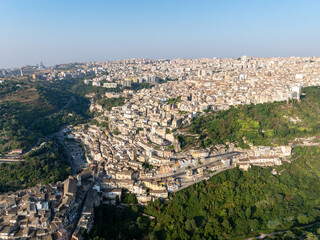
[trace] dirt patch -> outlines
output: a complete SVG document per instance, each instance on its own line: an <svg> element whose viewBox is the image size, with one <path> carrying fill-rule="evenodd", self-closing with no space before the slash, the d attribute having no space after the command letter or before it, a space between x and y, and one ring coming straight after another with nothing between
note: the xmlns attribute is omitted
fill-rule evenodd
<svg viewBox="0 0 320 240"><path fill-rule="evenodd" d="M20 89L13 93L11 93L5 96L3 100L12 100L23 103L34 102L35 102L38 100L39 96L37 90L38 89L33 88L29 88L27 89Z"/></svg>

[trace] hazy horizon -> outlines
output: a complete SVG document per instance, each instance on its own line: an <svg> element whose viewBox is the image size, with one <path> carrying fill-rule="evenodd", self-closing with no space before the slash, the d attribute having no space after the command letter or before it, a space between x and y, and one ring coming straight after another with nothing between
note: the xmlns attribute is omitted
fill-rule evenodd
<svg viewBox="0 0 320 240"><path fill-rule="evenodd" d="M160 2L143 0L135 1L86 1L82 0L76 1L50 1L32 0L28 1L18 0L2 0L0 4L1 15L0 24L2 35L0 39L0 68L10 68L38 64L42 61L45 66L76 62L105 61L135 58L156 59L168 59L181 58L185 59L206 58L235 58L244 55L255 57L307 57L320 56L320 34L318 30L320 26L320 2L315 0L300 1L296 0L286 0L282 1L270 0L255 1L251 0L239 1L193 1L189 0L165 1Z"/></svg>
<svg viewBox="0 0 320 240"><path fill-rule="evenodd" d="M299 58L316 58L320 57L320 56L249 56L245 54L244 55L231 57L206 57L186 58L178 58L180 57L174 58L133 58L135 57L129 58L114 59L98 60L78 61L64 62L60 62L52 64L47 65L46 63L42 61L31 63L19 66L1 67L0 65L0 69L12 69L38 65L41 63L46 67L53 67L57 65L72 64L77 63L81 64L82 63L99 62L118 61L122 61L126 60L135 59L140 60L138 59L151 60L165 60L184 59L184 60L188 59L192 60L193 59L215 59L213 58L222 59L231 59L240 58L243 56L247 56L250 58L288 58L292 57Z"/></svg>

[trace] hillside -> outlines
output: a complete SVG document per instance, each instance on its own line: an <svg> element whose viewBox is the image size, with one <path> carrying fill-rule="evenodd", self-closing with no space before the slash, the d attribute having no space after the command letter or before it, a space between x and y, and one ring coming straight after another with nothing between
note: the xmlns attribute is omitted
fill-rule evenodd
<svg viewBox="0 0 320 240"><path fill-rule="evenodd" d="M235 142L239 146L244 148L248 147L245 141L257 145L280 145L287 144L287 140L292 140L297 137L315 136L320 134L320 87L308 87L303 89L303 95L300 103L296 101L267 103L254 105L244 105L233 107L226 111L216 112L210 112L195 119L190 126L185 126L180 129L180 132L186 132L194 136L187 136L181 133L178 137L182 147L186 148L196 146L204 148L218 144L224 144L228 142Z"/></svg>
<svg viewBox="0 0 320 240"><path fill-rule="evenodd" d="M0 153L4 153L16 148L21 148L26 149L34 143L36 137L28 129L29 125L35 120L56 111L68 101L69 94L61 90L52 88L52 87L46 84L33 83L26 81L9 81L0 85L0 113L1 117L0 124Z"/></svg>
<svg viewBox="0 0 320 240"><path fill-rule="evenodd" d="M58 146L52 152L50 151L46 154L33 154L33 152L25 157L25 162L11 163L4 163L0 164L0 192L14 191L20 189L32 187L39 183L46 184L65 180L71 173L71 168L67 159L66 153L62 147L62 146L52 142L46 147L49 149L43 149L44 153L48 150L52 149L54 143Z"/></svg>

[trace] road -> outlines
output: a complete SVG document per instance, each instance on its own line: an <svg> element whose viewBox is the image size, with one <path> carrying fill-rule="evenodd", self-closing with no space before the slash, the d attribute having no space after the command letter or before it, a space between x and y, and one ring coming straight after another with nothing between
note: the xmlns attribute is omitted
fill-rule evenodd
<svg viewBox="0 0 320 240"><path fill-rule="evenodd" d="M204 167L211 164L216 161L221 159L224 158L232 157L240 154L240 152L225 152L227 153L218 154L210 157L211 159L215 159L213 161L207 162L203 164L192 167L190 169L194 170L199 168ZM177 170L174 173L160 174L157 175L149 178L143 178L146 179L153 179L162 178L173 177L177 177L184 174L187 169L187 167L183 168L181 168Z"/></svg>
<svg viewBox="0 0 320 240"><path fill-rule="evenodd" d="M37 138L37 140L35 144L29 148L23 153L21 154L0 156L0 163L13 163L25 160L21 157L24 157L26 155L36 147L41 141L41 139L34 132L34 134ZM67 153L67 159L70 164L72 171L72 175L75 175L79 169L78 168L74 163L72 160L72 158L70 150L65 144L63 140L64 139L63 135L60 130L60 132L52 134L44 137L48 139L49 139L55 136L57 136L60 143L65 149ZM68 102L62 107L57 111L49 115L35 119L27 128L27 130L31 133L33 133L31 129L35 124L43 118L52 116L61 112L69 106L74 99L74 98L75 97L71 96ZM41 156L43 156L49 153L51 153L58 147L57 144L54 144L54 147L47 152L40 155Z"/></svg>
<svg viewBox="0 0 320 240"><path fill-rule="evenodd" d="M17 159L3 158L5 159L0 158L0 163L16 163L22 161L24 161L24 159Z"/></svg>
<svg viewBox="0 0 320 240"><path fill-rule="evenodd" d="M259 233L260 235L256 237L252 238L248 238L244 240L246 240L263 239L269 236L272 236L280 234L290 230L293 230L291 229L286 229L288 230L274 232L265 234L266 233ZM298 226L293 229L297 228L299 229L301 228L303 229L311 227L319 223L319 221L316 221L316 222L306 225L302 226Z"/></svg>
<svg viewBox="0 0 320 240"><path fill-rule="evenodd" d="M224 171L229 170L233 168L231 165L230 167L222 169L219 170L205 176L200 177L195 180L185 181L181 181L181 187L178 189L172 191L172 192L176 192L188 187L198 182L205 180L206 178L210 178L215 175Z"/></svg>
<svg viewBox="0 0 320 240"><path fill-rule="evenodd" d="M69 149L65 144L63 140L64 140L63 133L61 133L61 130L60 132L52 135L52 136L56 136L58 139L60 144L64 147L66 151L68 156L67 155L67 159L70 164L72 171L72 176L74 176L77 172L78 169L77 168L72 160L71 153Z"/></svg>

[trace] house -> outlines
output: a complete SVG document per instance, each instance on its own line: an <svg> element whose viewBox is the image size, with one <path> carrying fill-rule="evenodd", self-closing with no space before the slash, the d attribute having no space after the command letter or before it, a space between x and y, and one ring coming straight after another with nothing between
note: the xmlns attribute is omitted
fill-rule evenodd
<svg viewBox="0 0 320 240"><path fill-rule="evenodd" d="M282 157L287 157L291 156L292 152L292 147L290 146L281 146L281 150L282 154L281 153L280 157L284 156Z"/></svg>
<svg viewBox="0 0 320 240"><path fill-rule="evenodd" d="M114 189L104 189L102 192L103 196L110 199L121 199L122 193L122 192L121 188L116 188Z"/></svg>
<svg viewBox="0 0 320 240"><path fill-rule="evenodd" d="M150 195L144 194L140 194L142 195L137 195L137 199L140 204L145 204L149 201L151 201L152 197Z"/></svg>
<svg viewBox="0 0 320 240"><path fill-rule="evenodd" d="M116 185L117 183L118 188L125 188L132 192L133 191L133 187L135 180L127 179L122 179L120 180L116 180Z"/></svg>
<svg viewBox="0 0 320 240"><path fill-rule="evenodd" d="M65 179L64 186L64 195L73 196L77 195L76 194L76 186L77 180L71 176L69 176L69 177L66 181Z"/></svg>
<svg viewBox="0 0 320 240"><path fill-rule="evenodd" d="M193 158L197 159L198 158L203 158L208 157L209 153L207 150L203 149L196 150L194 149L195 150L190 150L190 152Z"/></svg>
<svg viewBox="0 0 320 240"><path fill-rule="evenodd" d="M237 163L237 166L239 166L239 169L246 171L248 171L248 169L252 167L251 166L249 163L243 163L239 162L241 163Z"/></svg>
<svg viewBox="0 0 320 240"><path fill-rule="evenodd" d="M158 198L167 198L168 196L168 191L166 190L150 190L150 196Z"/></svg>
<svg viewBox="0 0 320 240"><path fill-rule="evenodd" d="M168 164L170 163L170 159L164 158L158 157L160 156L152 155L149 160L149 162L158 166Z"/></svg>
<svg viewBox="0 0 320 240"><path fill-rule="evenodd" d="M147 180L143 182L145 186L145 187L149 188L153 190L164 190L165 188L165 183L161 181L149 180Z"/></svg>
<svg viewBox="0 0 320 240"><path fill-rule="evenodd" d="M146 189L143 184L135 184L133 187L133 191L131 191L135 194L139 195L144 194L146 193Z"/></svg>
<svg viewBox="0 0 320 240"><path fill-rule="evenodd" d="M22 148L20 149L15 149L11 150L12 151L8 153L10 154L22 154L23 150Z"/></svg>
<svg viewBox="0 0 320 240"><path fill-rule="evenodd" d="M110 189L117 188L118 186L115 180L113 179L103 179L100 184L102 190L103 189Z"/></svg>
<svg viewBox="0 0 320 240"><path fill-rule="evenodd" d="M139 172L131 170L123 170L125 171L120 171L116 173L116 179L127 179L134 180L138 179L139 175Z"/></svg>
<svg viewBox="0 0 320 240"><path fill-rule="evenodd" d="M72 239L75 240L82 240L83 239L82 234L83 229L82 229L79 227L78 226L72 235Z"/></svg>
<svg viewBox="0 0 320 240"><path fill-rule="evenodd" d="M173 171L172 165L161 165L160 167L159 174L164 174L169 173Z"/></svg>
<svg viewBox="0 0 320 240"><path fill-rule="evenodd" d="M211 171L216 171L222 169L224 164L223 163L222 161L217 161L212 163L208 165L207 164L207 169Z"/></svg>
<svg viewBox="0 0 320 240"><path fill-rule="evenodd" d="M177 190L181 187L181 183L179 179L169 178L167 180L167 184L166 182L168 192L171 192Z"/></svg>

